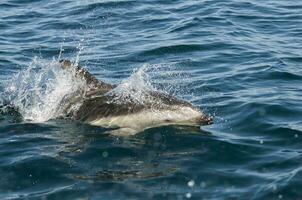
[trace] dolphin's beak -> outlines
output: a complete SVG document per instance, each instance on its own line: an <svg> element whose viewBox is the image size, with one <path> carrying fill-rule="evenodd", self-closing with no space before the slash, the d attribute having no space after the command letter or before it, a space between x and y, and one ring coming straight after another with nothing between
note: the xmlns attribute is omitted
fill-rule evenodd
<svg viewBox="0 0 302 200"><path fill-rule="evenodd" d="M209 125L213 124L213 117L204 115L203 115L197 119L197 122L201 125Z"/></svg>

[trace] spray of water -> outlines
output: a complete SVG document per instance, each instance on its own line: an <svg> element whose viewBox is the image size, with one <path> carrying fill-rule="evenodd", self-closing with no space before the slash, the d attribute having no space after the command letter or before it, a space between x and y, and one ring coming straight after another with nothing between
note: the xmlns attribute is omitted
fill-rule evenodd
<svg viewBox="0 0 302 200"><path fill-rule="evenodd" d="M78 79L71 73L66 71L61 68L59 62L55 59L51 61L46 61L42 59L34 58L26 70L17 73L7 85L4 91L4 93L10 104L18 108L18 110L25 120L28 120L36 122L42 122L62 115L63 109L59 109L59 104L66 95L75 93L81 89L85 88L84 82Z"/></svg>
<svg viewBox="0 0 302 200"><path fill-rule="evenodd" d="M180 93L184 94L183 87L176 83L177 80L179 84L179 79L184 77L184 74L177 70L173 71L171 65L163 64L145 64L139 68L134 70L130 77L124 80L115 88L107 94L113 96L112 101L118 104L121 104L125 102L132 102L138 104L161 104L161 102L158 102L158 98L155 103L155 99L150 94L155 91L168 94L174 94L175 96ZM166 79L169 82L165 82Z"/></svg>
<svg viewBox="0 0 302 200"><path fill-rule="evenodd" d="M156 90L152 85L150 81L151 80L148 73L147 72L151 67L151 65L146 64L141 67L141 68L134 70L130 77L124 80L115 88L106 95L108 95L112 96L112 100L114 103L121 104L125 102L131 102L139 104L145 104L146 102L150 102L151 100L149 95L151 91L155 91Z"/></svg>

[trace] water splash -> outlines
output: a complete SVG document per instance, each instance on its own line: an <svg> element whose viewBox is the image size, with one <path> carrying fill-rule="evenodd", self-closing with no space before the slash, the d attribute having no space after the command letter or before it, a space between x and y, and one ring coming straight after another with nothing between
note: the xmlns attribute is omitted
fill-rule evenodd
<svg viewBox="0 0 302 200"><path fill-rule="evenodd" d="M61 117L76 111L81 105L83 101L83 96L89 88L86 84L84 80L75 75L76 71L64 70L60 67L59 59L54 59L50 61L35 57L26 69L18 73L9 81L1 95L12 106L18 109L24 120L35 122L43 122L55 118ZM171 76L170 66L166 65L156 65L146 64L132 72L131 76L124 80L116 87L106 95L111 96L114 103L121 104L126 102L130 102L138 104L146 104L157 105L161 103L150 94L155 91L159 91L165 93L170 93L171 87L163 87L155 82L164 76L169 77ZM79 55L82 49L79 49L79 52L74 61L76 66L79 62ZM70 99L74 102L71 106ZM60 52L59 58L62 57Z"/></svg>
<svg viewBox="0 0 302 200"><path fill-rule="evenodd" d="M7 85L4 91L4 95L9 103L17 108L25 120L36 122L41 122L58 117L63 114L63 109L59 105L63 98L67 95L74 93L80 89L86 88L84 82L78 79L71 73L66 71L61 68L59 62L55 59L48 61L35 57L28 67L28 68L16 74Z"/></svg>
<svg viewBox="0 0 302 200"><path fill-rule="evenodd" d="M143 104L147 102L150 102L150 92L156 90L152 85L150 81L151 80L149 76L148 71L152 66L148 64L144 64L141 68L136 69L131 75L130 77L124 80L115 88L106 95L113 96L112 101L118 104L121 104L125 102L133 102L139 104Z"/></svg>
<svg viewBox="0 0 302 200"><path fill-rule="evenodd" d="M154 98L150 94L155 91L168 94L173 94L180 93L180 91L183 91L179 83L178 85L175 80L180 80L179 78L184 75L180 72L171 70L172 66L165 64L144 64L143 66L134 70L130 77L122 81L118 86L107 94L113 96L112 101L118 104L121 104L125 102L130 102L138 104L151 104L155 103L158 104L161 102L153 102ZM170 78L173 77L174 82L170 83L164 81Z"/></svg>

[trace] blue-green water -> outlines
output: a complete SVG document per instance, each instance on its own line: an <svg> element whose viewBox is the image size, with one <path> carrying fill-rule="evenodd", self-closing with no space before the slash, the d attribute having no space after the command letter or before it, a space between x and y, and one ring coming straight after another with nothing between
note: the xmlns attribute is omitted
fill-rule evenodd
<svg viewBox="0 0 302 200"><path fill-rule="evenodd" d="M107 82L117 84L129 77L135 69L148 65L146 81L155 87L187 100L214 117L214 125L203 127L200 133L172 126L149 129L135 136L123 138L108 136L105 129L85 125L78 122L56 119L47 120L52 107L52 99L43 100L43 95L31 104L42 103L42 107L25 104L22 115L13 110L2 107L0 114L0 199L182 199L302 199L302 103L302 2L297 0L290 1L284 0L253 1L233 0L184 1L160 0L133 1L129 0L119 1L98 0L84 1L35 0L31 1L5 0L0 2L0 74L1 102L15 97L7 92L13 83L18 82L15 93L32 98L34 94L23 88L35 86L40 70L61 57L76 60L98 78ZM15 73L28 72L29 68L34 71L28 79L17 78ZM35 123L25 120L26 116L45 119ZM43 90L43 84L38 84L34 91ZM13 101L19 105L24 105L24 102Z"/></svg>

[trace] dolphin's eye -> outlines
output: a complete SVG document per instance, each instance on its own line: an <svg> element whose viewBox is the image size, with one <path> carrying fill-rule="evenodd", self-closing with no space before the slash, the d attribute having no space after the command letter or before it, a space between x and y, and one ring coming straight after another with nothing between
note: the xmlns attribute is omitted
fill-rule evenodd
<svg viewBox="0 0 302 200"><path fill-rule="evenodd" d="M171 120L167 119L163 120L168 123L169 122L171 122Z"/></svg>

